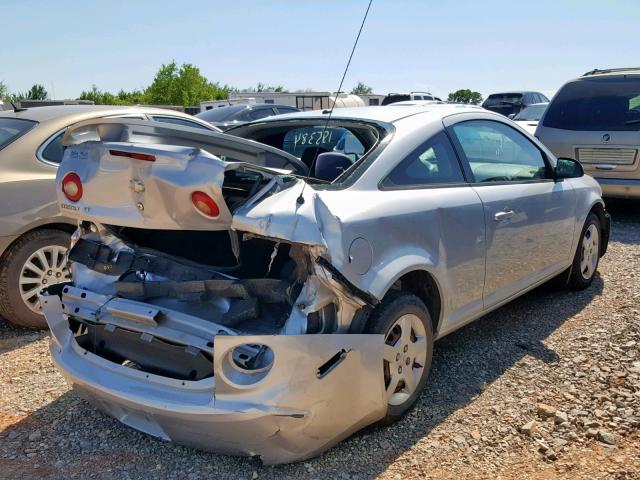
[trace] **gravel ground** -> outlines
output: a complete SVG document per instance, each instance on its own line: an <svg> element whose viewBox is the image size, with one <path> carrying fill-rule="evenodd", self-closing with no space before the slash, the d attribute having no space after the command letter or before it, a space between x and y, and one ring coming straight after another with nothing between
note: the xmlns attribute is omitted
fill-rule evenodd
<svg viewBox="0 0 640 480"><path fill-rule="evenodd" d="M71 392L48 358L48 335L18 329L0 321L0 478L51 479L84 478L119 479L174 478L370 478L448 478L537 479L574 478L640 479L640 210L630 202L609 205L615 220L609 251L592 286L584 292L552 292L540 288L438 342L430 382L414 410L396 425L384 428L368 428L316 459L292 465L264 467L255 459L226 457L202 452L158 441L125 427L97 411Z"/></svg>

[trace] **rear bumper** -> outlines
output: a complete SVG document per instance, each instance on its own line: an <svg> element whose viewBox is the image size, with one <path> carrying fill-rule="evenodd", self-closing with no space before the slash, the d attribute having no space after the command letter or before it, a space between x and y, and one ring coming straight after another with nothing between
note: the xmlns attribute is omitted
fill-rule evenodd
<svg viewBox="0 0 640 480"><path fill-rule="evenodd" d="M640 199L640 179L625 179L603 178L596 178L602 188L603 196L611 198L632 199Z"/></svg>
<svg viewBox="0 0 640 480"><path fill-rule="evenodd" d="M260 457L265 464L287 463L313 457L365 426L382 418L387 411L382 374L382 335L300 335L244 336L220 335L214 338L214 376L197 381L184 381L151 374L112 362L81 348L75 341L58 295L41 294L44 313L52 333L50 350L55 364L75 390L98 408L130 427L162 439L224 454ZM268 373L255 380L230 363L230 354L234 347L244 344L264 344L274 351L274 360ZM324 374L318 375L320 367L342 350L342 359Z"/></svg>

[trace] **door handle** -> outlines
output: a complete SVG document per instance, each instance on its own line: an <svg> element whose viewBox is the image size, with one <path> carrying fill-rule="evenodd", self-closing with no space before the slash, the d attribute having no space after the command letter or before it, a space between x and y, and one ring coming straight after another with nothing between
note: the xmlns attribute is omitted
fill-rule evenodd
<svg viewBox="0 0 640 480"><path fill-rule="evenodd" d="M503 211L499 212L494 215L494 220L497 222L501 222L509 219L515 216L515 212L512 210L508 210L510 211Z"/></svg>

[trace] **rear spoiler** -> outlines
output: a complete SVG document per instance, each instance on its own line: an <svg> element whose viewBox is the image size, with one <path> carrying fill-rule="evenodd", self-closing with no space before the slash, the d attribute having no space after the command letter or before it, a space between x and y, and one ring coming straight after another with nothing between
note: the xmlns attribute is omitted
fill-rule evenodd
<svg viewBox="0 0 640 480"><path fill-rule="evenodd" d="M296 157L277 148L254 141L218 132L166 123L127 118L105 118L82 121L70 126L62 137L64 146L77 145L88 141L107 142L122 142L140 145L154 145L158 144L199 148L227 162L243 162L270 169L285 169L302 176L308 176L308 168Z"/></svg>

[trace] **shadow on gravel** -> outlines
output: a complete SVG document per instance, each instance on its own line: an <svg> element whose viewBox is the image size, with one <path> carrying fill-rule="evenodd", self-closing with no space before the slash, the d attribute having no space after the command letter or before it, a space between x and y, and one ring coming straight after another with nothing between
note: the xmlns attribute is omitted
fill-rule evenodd
<svg viewBox="0 0 640 480"><path fill-rule="evenodd" d="M640 244L640 201L636 200L611 200L606 201L607 209L612 217L612 232L611 241L627 244Z"/></svg>
<svg viewBox="0 0 640 480"><path fill-rule="evenodd" d="M558 355L544 345L545 339L568 319L579 312L603 291L602 278L597 277L590 288L581 292L555 292L539 288L437 342L430 381L414 409L398 423L389 427L370 427L348 439L316 459L297 464L263 468L256 459L220 456L161 442L134 431L99 413L72 393L68 393L16 423L0 432L0 451L16 451L15 459L0 458L0 472L11 473L10 478L68 478L74 474L83 477L89 464L98 478L187 478L192 478L232 476L236 478L251 478L255 470L261 478L297 478L302 477L325 478L372 478L385 471L389 464L429 433L452 413L476 399L486 386L497 380L511 367L525 356L532 356L546 363L559 361ZM44 459L38 452L30 458L25 454L33 443L27 437L37 428L43 433ZM488 411L487 416L498 413Z"/></svg>
<svg viewBox="0 0 640 480"><path fill-rule="evenodd" d="M0 317L0 354L6 353L11 351L33 341L41 339L49 333L46 331L39 331L17 326Z"/></svg>

